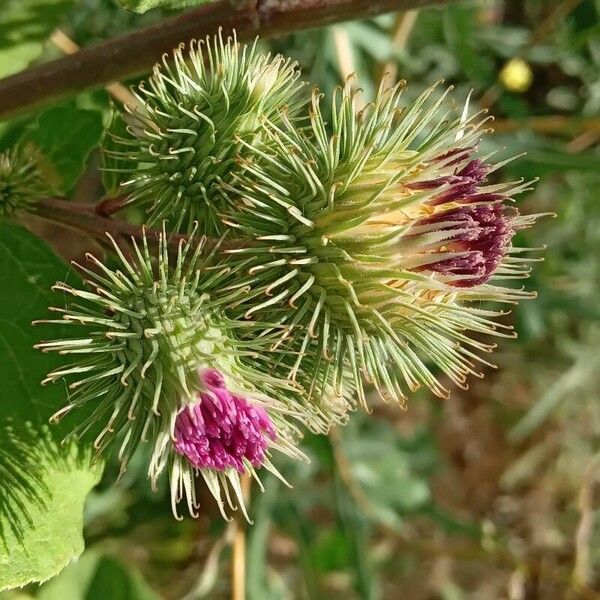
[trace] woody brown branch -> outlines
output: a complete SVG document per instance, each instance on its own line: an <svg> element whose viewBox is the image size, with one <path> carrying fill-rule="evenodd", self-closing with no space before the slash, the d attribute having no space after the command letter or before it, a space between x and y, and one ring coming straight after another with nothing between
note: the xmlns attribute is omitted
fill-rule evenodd
<svg viewBox="0 0 600 600"><path fill-rule="evenodd" d="M0 121L91 88L96 88L115 81L125 80L148 71L164 52L169 52L182 42L216 33L222 27L224 35L236 30L239 40L249 40L258 35L264 38L277 37L297 30L326 25L346 20L364 18L388 12L418 8L437 3L446 3L450 0L252 0L236 10L227 1L223 0L184 13L151 26L82 50L78 53L35 66L0 81Z"/></svg>
<svg viewBox="0 0 600 600"><path fill-rule="evenodd" d="M157 243L161 234L161 230L138 226L119 220L114 220L97 214L93 205L85 205L54 198L44 198L37 201L31 208L31 213L46 220L70 229L87 235L104 245L108 242L107 234L111 235L116 241L123 240L128 241L132 238L140 241L144 236L149 244ZM204 241L207 248L214 248L218 242L220 251L224 252L241 248L252 244L252 242L232 239L224 240L217 240L209 238ZM171 247L176 248L180 241L189 239L189 235L170 233L168 242Z"/></svg>

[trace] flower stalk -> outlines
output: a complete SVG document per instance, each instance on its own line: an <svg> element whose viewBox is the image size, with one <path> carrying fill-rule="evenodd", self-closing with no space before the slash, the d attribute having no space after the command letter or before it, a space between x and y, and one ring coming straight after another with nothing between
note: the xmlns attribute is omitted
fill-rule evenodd
<svg viewBox="0 0 600 600"><path fill-rule="evenodd" d="M117 243L126 242L133 239L140 243L144 238L148 244L153 247L157 246L162 235L162 230L144 226L134 225L122 220L114 219L101 215L95 206L71 202L57 198L37 198L29 207L29 211L33 214L56 224L89 236L102 245L112 249L112 244L107 236L108 233ZM205 238L205 245L206 249L212 249L218 244L221 251L249 245L247 241L234 239L220 240L213 238ZM167 242L171 251L176 252L178 244L189 239L190 235L171 233Z"/></svg>
<svg viewBox="0 0 600 600"><path fill-rule="evenodd" d="M234 522L232 557L231 567L232 569L232 600L245 600L246 596L246 575L247 555L246 532L247 522L238 516ZM246 503L250 503L251 480L246 474L242 478L242 493Z"/></svg>

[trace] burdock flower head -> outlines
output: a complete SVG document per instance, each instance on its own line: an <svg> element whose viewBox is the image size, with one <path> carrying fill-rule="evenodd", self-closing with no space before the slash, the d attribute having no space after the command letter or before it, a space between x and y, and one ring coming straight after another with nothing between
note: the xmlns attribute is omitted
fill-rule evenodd
<svg viewBox="0 0 600 600"><path fill-rule="evenodd" d="M170 247L164 232L159 236L157 256L150 251L148 237L144 234L140 245L133 239L131 257L115 242L113 247L120 264L116 270L89 256L93 268L79 267L89 280L86 290L60 283L55 287L72 298L65 308L55 308L63 317L49 322L73 325L73 337L40 343L38 348L68 355L73 362L50 373L45 381L68 380L69 403L54 416L57 420L76 407L87 406L87 415L73 431L80 436L93 429L97 451L106 450L118 435L121 444L118 453L123 472L140 442L150 441L153 449L148 472L153 485L166 467L170 470L172 504L175 515L177 502L186 496L190 512L196 515L195 475L200 474L224 511L223 490L228 503L243 506L239 477L243 473L253 474L261 467L278 474L269 457L274 449L295 457L301 456L292 443L298 432L286 419L297 414L287 403L268 398L277 385L287 386L253 369L253 358L267 342L254 335L254 341L240 341L235 334L236 327L248 329L248 323L236 323L223 314L222 303L231 301L237 292L215 299L210 292L221 287L230 269L213 260L213 253L202 252L205 240L182 240L174 250L175 264L170 266Z"/></svg>
<svg viewBox="0 0 600 600"><path fill-rule="evenodd" d="M513 337L511 329L494 321L500 314L482 301L514 302L533 295L520 289L501 287L502 279L527 277L527 261L512 243L514 232L531 224L535 217L523 217L512 205L513 196L527 187L525 182L496 182L492 174L499 166L477 152L485 121L480 115L453 114L448 95L431 87L407 107L401 107L402 84L391 89L381 88L374 102L361 110L349 85L338 91L331 108L331 124L325 122L318 92L313 93L308 126L298 127L282 114L283 126L264 119L263 128L274 150L251 157L228 190L236 199L225 218L237 236L253 240L253 247L231 250L232 260L245 265L255 293L246 314L288 325L287 339L295 351L278 362L278 368L290 378L308 381L307 389L318 390L328 380L344 399L353 394L366 405L364 382L372 383L382 396L404 402L407 390L425 386L441 397L450 393L436 375L439 371L463 388L469 375L481 376L477 363L489 364L480 356L494 347L481 339L481 334Z"/></svg>
<svg viewBox="0 0 600 600"><path fill-rule="evenodd" d="M416 220L403 240L403 249L410 249L412 240L415 253L412 268L446 275L444 279L454 287L471 287L487 282L497 271L509 249L512 238L516 230L531 223L532 219L519 218L519 212L505 203L511 198L507 190L485 187L486 178L492 170L492 166L473 156L473 148L461 149L450 152L433 161L443 173L443 166L449 166L451 174L443 175L431 180L411 181L406 186L411 190L432 190L431 196L422 208L428 216ZM510 192L514 195L522 187L518 181Z"/></svg>
<svg viewBox="0 0 600 600"><path fill-rule="evenodd" d="M45 183L35 156L25 151L23 147L19 146L0 154L0 218L12 217L20 211L27 210L31 204L48 192L48 187Z"/></svg>
<svg viewBox="0 0 600 600"><path fill-rule="evenodd" d="M440 211L431 216L418 220L408 238L410 247L410 238L424 236L428 233L437 232L445 237L425 242L422 238L416 242L421 244L413 269L434 272L448 276L447 281L455 287L470 287L487 282L496 271L506 254L515 230L504 204L483 204L475 206L461 206Z"/></svg>
<svg viewBox="0 0 600 600"><path fill-rule="evenodd" d="M246 460L256 467L263 465L269 441L276 439L276 432L269 416L262 407L253 405L244 397L230 392L227 388L222 374L213 369L207 369L199 374L206 390L198 393L196 403L189 405L178 415L175 427L175 448L179 454L186 456L195 467L222 470L232 467L239 472L244 472Z"/></svg>
<svg viewBox="0 0 600 600"><path fill-rule="evenodd" d="M227 181L239 170L239 157L249 153L242 142L255 148L260 147L262 132L259 126L261 118L278 119L278 111L285 105L292 113L299 103L297 93L302 86L295 63L280 56L273 57L257 53L255 46L240 45L234 37L225 42L220 34L212 40L192 41L187 50L183 44L169 57L165 54L162 65L155 66L152 77L133 91L141 104L124 117L127 124L128 137L114 135L122 150L108 153L126 164L121 170L130 175L123 183L127 204L143 206L147 211L147 223L151 225L167 218L170 229L187 229L197 220L202 233L213 235L222 233L223 229L219 214L227 200L220 182Z"/></svg>

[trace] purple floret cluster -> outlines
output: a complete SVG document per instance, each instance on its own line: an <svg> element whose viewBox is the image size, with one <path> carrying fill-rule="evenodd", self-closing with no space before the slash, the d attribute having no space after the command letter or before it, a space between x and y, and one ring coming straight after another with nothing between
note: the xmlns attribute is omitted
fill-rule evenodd
<svg viewBox="0 0 600 600"><path fill-rule="evenodd" d="M255 467L261 466L265 460L265 454L270 442L276 438L276 432L271 420L263 408L247 401L244 397L230 392L227 388L222 374L215 370L208 369L200 373L205 390L198 393L198 402L183 409L176 419L174 447L176 451L187 458L198 469L212 469L220 471L233 468L240 473L246 472L245 460Z"/></svg>

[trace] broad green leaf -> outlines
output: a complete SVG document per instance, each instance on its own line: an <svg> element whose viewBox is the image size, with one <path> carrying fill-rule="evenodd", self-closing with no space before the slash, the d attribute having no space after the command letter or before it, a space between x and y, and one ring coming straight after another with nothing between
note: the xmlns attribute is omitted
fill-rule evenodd
<svg viewBox="0 0 600 600"><path fill-rule="evenodd" d="M34 596L31 595L20 590L9 590L11 591L0 592L0 600L34 600Z"/></svg>
<svg viewBox="0 0 600 600"><path fill-rule="evenodd" d="M24 136L24 141L31 143L40 151L42 158L42 164L46 166L52 183L62 192L67 192L74 186L83 171L90 152L99 145L102 138L104 128L101 113L93 110L84 110L68 105L52 108L42 113Z"/></svg>
<svg viewBox="0 0 600 600"><path fill-rule="evenodd" d="M56 578L44 585L37 596L38 600L158 600L158 596L135 569L127 568L116 560L93 551L88 551L77 561L72 563Z"/></svg>
<svg viewBox="0 0 600 600"><path fill-rule="evenodd" d="M43 326L32 326L32 321L49 317L48 306L60 304L60 296L50 290L56 281L74 276L72 269L60 259L40 240L22 227L8 223L0 223L0 381L0 419L10 418L17 422L35 419L44 423L63 403L66 391L58 385L43 387L39 384L49 370L62 363L60 357L43 354L32 347L42 339L60 333L60 328Z"/></svg>
<svg viewBox="0 0 600 600"><path fill-rule="evenodd" d="M72 562L57 576L42 585L37 595L38 600L53 600L57 599L66 600L85 600L87 595L88 590L96 572L101 555L93 550L87 550L77 559Z"/></svg>
<svg viewBox="0 0 600 600"><path fill-rule="evenodd" d="M3 532L0 544L0 590L20 587L31 582L46 580L58 573L74 558L83 552L84 542L82 534L84 501L88 493L99 480L101 473L100 465L91 465L90 453L80 450L74 442L64 447L52 438L45 440L39 436L24 441L38 446L33 456L34 460L30 463L26 462L21 466L25 470L34 469L38 475L41 488L40 501L27 503L26 517L15 524L11 513L6 511L0 515L0 526ZM8 483L2 482L0 487Z"/></svg>
<svg viewBox="0 0 600 600"><path fill-rule="evenodd" d="M39 456L44 454L45 450L55 454L53 444L48 445L48 439L40 434L41 429L37 429L30 425L17 425L9 421L1 421L0 426L0 503L0 541L5 541L10 532L16 537L22 537L27 524L31 523L30 510L33 506L43 506L49 491L42 475L43 471L40 467ZM40 452L41 445L47 446Z"/></svg>
<svg viewBox="0 0 600 600"><path fill-rule="evenodd" d="M139 13L144 13L152 9L158 8L167 9L177 9L188 8L214 2L215 0L118 0L119 4L124 8Z"/></svg>
<svg viewBox="0 0 600 600"><path fill-rule="evenodd" d="M65 390L59 386L41 387L40 382L47 371L61 363L60 357L51 357L33 349L34 344L51 331L44 326L34 328L31 321L48 316L48 305L60 304L60 298L49 289L58 280L65 279L70 270L44 243L21 227L0 222L0 377L3 383L0 387L0 589L21 586L31 581L44 580L54 575L83 551L82 526L83 503L88 492L99 479L101 466L92 466L89 453L72 444L62 445L58 443L65 432L58 427L48 428L46 421L64 402Z"/></svg>
<svg viewBox="0 0 600 600"><path fill-rule="evenodd" d="M26 67L41 54L44 44L52 32L62 21L67 12L73 5L73 0L3 0L0 4L0 77L5 77L21 70Z"/></svg>

